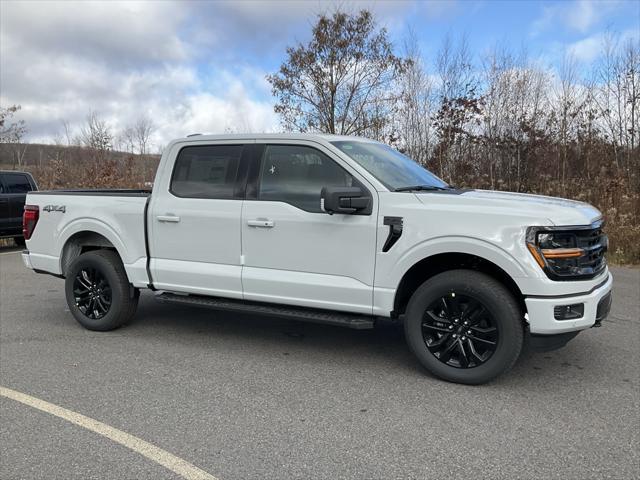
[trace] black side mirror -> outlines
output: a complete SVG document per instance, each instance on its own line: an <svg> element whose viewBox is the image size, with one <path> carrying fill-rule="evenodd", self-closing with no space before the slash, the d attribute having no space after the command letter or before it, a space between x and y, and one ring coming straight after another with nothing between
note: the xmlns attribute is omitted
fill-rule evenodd
<svg viewBox="0 0 640 480"><path fill-rule="evenodd" d="M371 198L363 193L362 189L358 187L323 187L321 193L321 200L323 203L323 208L327 213L332 214L336 213L343 214L353 214L370 215L372 208L371 203Z"/></svg>

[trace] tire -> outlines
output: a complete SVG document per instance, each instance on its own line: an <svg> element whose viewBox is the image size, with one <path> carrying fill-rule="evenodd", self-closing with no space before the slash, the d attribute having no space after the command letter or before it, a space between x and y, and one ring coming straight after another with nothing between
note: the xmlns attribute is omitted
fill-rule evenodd
<svg viewBox="0 0 640 480"><path fill-rule="evenodd" d="M17 236L13 238L14 241L17 246L24 247L26 244L25 238L21 236Z"/></svg>
<svg viewBox="0 0 640 480"><path fill-rule="evenodd" d="M90 330L101 331L107 331L115 329L130 321L136 312L139 296L139 290L131 287L119 255L112 250L94 250L81 255L72 262L67 272L65 280L65 292L68 305L73 316L81 325Z"/></svg>
<svg viewBox="0 0 640 480"><path fill-rule="evenodd" d="M506 372L514 365L522 349L524 333L523 313L512 294L500 282L485 274L470 270L452 270L434 276L421 285L412 296L407 307L404 323L405 335L408 345L423 367L435 376L451 382L474 385L485 383Z"/></svg>

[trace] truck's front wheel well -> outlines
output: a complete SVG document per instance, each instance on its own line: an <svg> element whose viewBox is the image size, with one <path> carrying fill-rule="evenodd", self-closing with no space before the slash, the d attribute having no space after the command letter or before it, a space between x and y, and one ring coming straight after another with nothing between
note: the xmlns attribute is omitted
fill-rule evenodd
<svg viewBox="0 0 640 480"><path fill-rule="evenodd" d="M68 239L63 248L61 262L62 275L65 276L69 266L75 258L84 253L93 250L103 249L112 250L118 253L114 245L104 236L95 232L87 231L83 231L73 235Z"/></svg>
<svg viewBox="0 0 640 480"><path fill-rule="evenodd" d="M468 269L482 272L498 280L513 294L523 313L527 310L522 293L515 282L503 269L491 262L478 256L462 253L444 253L425 258L414 265L407 271L400 282L395 296L393 316L398 316L404 313L412 295L420 285L430 278L445 271L457 269Z"/></svg>

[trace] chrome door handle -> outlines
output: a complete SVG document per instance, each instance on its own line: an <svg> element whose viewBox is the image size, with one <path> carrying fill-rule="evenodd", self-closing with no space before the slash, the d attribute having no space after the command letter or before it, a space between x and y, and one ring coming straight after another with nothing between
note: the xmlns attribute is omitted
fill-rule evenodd
<svg viewBox="0 0 640 480"><path fill-rule="evenodd" d="M180 217L171 215L161 215L156 217L158 221L163 222L177 223L180 222Z"/></svg>
<svg viewBox="0 0 640 480"><path fill-rule="evenodd" d="M272 228L276 225L273 221L266 219L257 219L253 220L249 220L246 225L253 227L268 228Z"/></svg>

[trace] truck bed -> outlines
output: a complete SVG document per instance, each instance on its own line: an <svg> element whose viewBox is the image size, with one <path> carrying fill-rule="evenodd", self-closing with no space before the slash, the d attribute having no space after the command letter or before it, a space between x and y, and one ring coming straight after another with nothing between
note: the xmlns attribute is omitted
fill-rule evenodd
<svg viewBox="0 0 640 480"><path fill-rule="evenodd" d="M90 190L58 190L31 192L27 195L26 204L39 206L39 219L27 245L34 270L63 275L66 264L65 256L73 246L74 239L91 232L105 238L104 244L113 246L120 256L132 284L142 287L148 285L147 264L147 252L145 211L151 192L143 189L94 189Z"/></svg>

